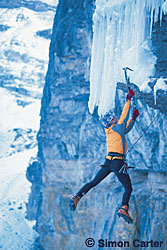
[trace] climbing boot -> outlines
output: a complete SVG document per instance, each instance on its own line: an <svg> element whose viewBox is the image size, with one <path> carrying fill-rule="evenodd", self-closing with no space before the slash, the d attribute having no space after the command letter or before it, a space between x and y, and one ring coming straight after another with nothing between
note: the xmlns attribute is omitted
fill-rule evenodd
<svg viewBox="0 0 167 250"><path fill-rule="evenodd" d="M129 225L129 223L133 223L133 221L131 217L128 212L129 208L127 205L124 205L122 206L118 209L117 214L120 218L121 216Z"/></svg>
<svg viewBox="0 0 167 250"><path fill-rule="evenodd" d="M71 199L70 200L70 207L71 211L75 211L76 208L79 201L81 197L77 196L78 195L73 195Z"/></svg>

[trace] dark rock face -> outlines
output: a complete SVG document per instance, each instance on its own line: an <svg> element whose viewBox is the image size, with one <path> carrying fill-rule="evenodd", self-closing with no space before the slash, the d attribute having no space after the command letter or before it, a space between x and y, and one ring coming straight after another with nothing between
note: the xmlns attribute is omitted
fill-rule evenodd
<svg viewBox="0 0 167 250"><path fill-rule="evenodd" d="M42 101L40 130L38 134L38 162L34 162L28 169L27 178L33 183L28 210L28 218L37 218L36 228L40 236L40 242L45 250L65 249L86 249L85 242L86 238L93 237L96 243L92 249L99 249L97 241L101 239L120 241L128 241L131 249L137 249L133 245L133 240L138 239L148 241L152 239L164 242L161 248L165 250L167 228L166 227L166 217L164 213L167 203L166 195L167 167L166 145L167 131L166 110L162 104L163 95L159 94L157 102L159 106L154 106L153 96L141 93L135 85L137 102L141 116L127 138L129 147L135 142L137 136L147 129L148 124L152 121L157 113L157 108L162 111L155 122L132 151L128 155L129 165L137 166L137 170L130 171L133 187L133 192L130 205L132 215L135 223L129 226L116 216L116 209L120 202L123 189L113 174L108 177L81 200L75 213L71 214L68 207L71 194L75 193L82 185L91 180L99 169L99 164L103 163L106 151L104 131L95 111L94 115L89 114L87 106L89 95L89 79L92 33L92 17L94 9L94 0L66 1L60 0L54 22L53 31L50 48L50 59ZM126 88L122 83L118 83L116 99L116 111L119 116L124 104L123 94L125 95ZM160 65L157 65L157 75L159 77ZM155 53L159 54L159 50L155 48ZM125 249L119 247L113 249ZM156 47L156 36L154 43Z"/></svg>
<svg viewBox="0 0 167 250"><path fill-rule="evenodd" d="M7 30L11 27L7 25L2 25L1 23L0 28L1 33L2 32Z"/></svg>
<svg viewBox="0 0 167 250"><path fill-rule="evenodd" d="M40 207L42 200L41 188L42 184L42 171L40 163L36 161L33 161L32 164L31 163L27 169L26 176L26 177L29 182L33 183L32 187L32 191L29 197L29 202L27 205L27 209L28 213L26 217L27 219L31 220L35 220L37 215L39 211L38 210Z"/></svg>
<svg viewBox="0 0 167 250"><path fill-rule="evenodd" d="M37 35L46 39L50 39L51 38L52 30L50 29L46 29L48 30L43 30L36 32Z"/></svg>
<svg viewBox="0 0 167 250"><path fill-rule="evenodd" d="M49 148L55 145L54 153L56 158L61 159L74 159L85 156L89 150L87 145L83 147L82 145L85 144L84 126L82 125L88 126L86 120L88 116L87 104L89 96L89 73L90 61L91 39L92 17L91 1L81 1L71 6L72 2L70 2L68 6L65 1L60 1L55 19L50 50L50 60L48 72L46 78L46 83L42 100L41 117L41 130L39 134L39 137L43 136L42 128L45 128L47 121L47 127L52 129L56 134L48 133L44 141L40 142ZM93 118L90 117L90 123Z"/></svg>

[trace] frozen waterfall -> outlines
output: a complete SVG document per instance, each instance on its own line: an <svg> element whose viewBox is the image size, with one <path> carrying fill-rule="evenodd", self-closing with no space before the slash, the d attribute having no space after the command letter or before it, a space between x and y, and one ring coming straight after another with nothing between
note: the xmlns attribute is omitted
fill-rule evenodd
<svg viewBox="0 0 167 250"><path fill-rule="evenodd" d="M90 88L89 109L90 113L93 113L95 107L98 106L98 110L99 116L103 115L105 112L114 107L114 103L116 87L116 82L124 82L124 73L122 68L127 66L133 69L135 71L130 73L131 82L133 82L143 89L142 84L146 85L149 80L149 77L154 76L154 66L156 62L156 56L151 51L151 39L152 27L160 18L160 23L161 23L163 12L167 14L167 1L163 0L96 0L96 9L93 18L93 40L91 61L90 84Z"/></svg>

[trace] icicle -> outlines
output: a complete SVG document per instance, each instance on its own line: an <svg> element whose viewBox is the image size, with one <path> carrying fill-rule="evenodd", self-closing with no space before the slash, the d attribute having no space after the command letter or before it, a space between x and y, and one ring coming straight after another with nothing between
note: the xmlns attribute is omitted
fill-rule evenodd
<svg viewBox="0 0 167 250"><path fill-rule="evenodd" d="M93 38L91 67L90 78L90 88L89 109L92 114L95 106L98 106L98 112L100 116L110 109L114 107L115 103L115 95L116 85L118 81L124 82L124 76L122 68L126 66L133 68L136 71L130 75L131 81L136 83L140 87L144 81L153 75L156 58L151 51L149 45L149 41L151 36L153 24L157 22L159 17L161 23L162 16L162 12L167 13L167 0L114 0L110 1L106 0L96 0L96 8L93 20L94 24L93 31L94 33Z"/></svg>
<svg viewBox="0 0 167 250"><path fill-rule="evenodd" d="M167 13L167 0L163 3L162 8L163 11L165 16Z"/></svg>
<svg viewBox="0 0 167 250"><path fill-rule="evenodd" d="M150 39L152 34L153 21L154 13L154 9L151 9L151 17L150 30Z"/></svg>

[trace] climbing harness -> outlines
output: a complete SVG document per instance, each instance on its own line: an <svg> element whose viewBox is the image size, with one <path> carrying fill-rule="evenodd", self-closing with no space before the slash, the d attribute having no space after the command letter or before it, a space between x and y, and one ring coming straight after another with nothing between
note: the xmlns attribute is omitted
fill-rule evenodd
<svg viewBox="0 0 167 250"><path fill-rule="evenodd" d="M110 161L115 159L119 159L123 160L124 164L119 171L119 173L128 174L127 171L129 168L135 168L133 167L129 167L128 164L126 160L126 155L124 154L117 153L113 152L109 152L105 158ZM103 163L105 164L100 165L100 167L104 167L109 166L107 165L111 163L108 162Z"/></svg>

